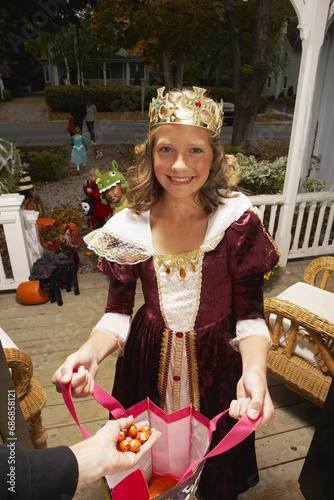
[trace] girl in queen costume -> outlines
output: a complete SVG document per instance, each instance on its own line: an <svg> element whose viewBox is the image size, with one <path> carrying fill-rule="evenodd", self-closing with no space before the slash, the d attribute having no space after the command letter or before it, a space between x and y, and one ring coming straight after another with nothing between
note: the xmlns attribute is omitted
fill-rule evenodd
<svg viewBox="0 0 334 500"><path fill-rule="evenodd" d="M148 397L168 413L191 404L210 419L225 409L230 407L230 416L220 420L212 442L213 447L246 411L251 419L263 412L262 426L273 420L274 412L266 381L266 365L270 339L264 320L263 303L263 276L278 262L278 252L247 197L231 190L237 176L235 158L224 154L219 138L222 121L222 107L204 95L206 90L194 87L184 91L171 91L163 96L163 87L150 105L150 125L148 139L136 148L137 157L128 194L128 207L108 221L106 225L86 236L87 245L101 257L100 270L111 278L106 313L94 328L88 341L54 373L53 382L58 384L60 375L65 383L70 381L73 371L79 370L72 378L72 392L75 397L91 394L99 363L118 348L125 354L118 358L113 395L127 408ZM258 482L253 435L233 449L206 462L198 490L204 500L236 499L239 494ZM132 320L131 316L137 279L141 279L145 303Z"/></svg>

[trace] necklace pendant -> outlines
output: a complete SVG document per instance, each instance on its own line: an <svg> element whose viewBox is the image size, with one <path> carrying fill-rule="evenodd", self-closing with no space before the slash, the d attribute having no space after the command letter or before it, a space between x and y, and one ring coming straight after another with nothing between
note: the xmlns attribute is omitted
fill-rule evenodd
<svg viewBox="0 0 334 500"><path fill-rule="evenodd" d="M183 280L185 278L186 274L185 269L181 266L179 269L180 276Z"/></svg>
<svg viewBox="0 0 334 500"><path fill-rule="evenodd" d="M171 270L170 271L170 267L166 266L165 270L166 274L170 274Z"/></svg>
<svg viewBox="0 0 334 500"><path fill-rule="evenodd" d="M196 269L194 264L192 264L192 270L194 273Z"/></svg>

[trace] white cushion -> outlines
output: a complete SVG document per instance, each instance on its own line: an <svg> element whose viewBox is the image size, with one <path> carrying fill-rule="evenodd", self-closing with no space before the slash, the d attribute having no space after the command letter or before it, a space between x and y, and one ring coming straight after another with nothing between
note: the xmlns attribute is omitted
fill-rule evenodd
<svg viewBox="0 0 334 500"><path fill-rule="evenodd" d="M0 330L0 338L2 345L3 348L14 348L18 349L18 348L14 342L12 340L4 331L1 327Z"/></svg>
<svg viewBox="0 0 334 500"><path fill-rule="evenodd" d="M304 308L316 315L326 319L334 323L334 296L331 292L325 291L316 287L302 282L298 282L285 290L285 291L278 295L277 298L285 300ZM320 366L318 361L312 351L312 346L305 340L297 340L295 344L294 353L297 355L313 364ZM289 329L291 322L287 319L283 319L283 327L286 332ZM276 316L271 314L270 321L271 327L273 327ZM285 338L283 335L280 340L280 344L284 346L286 345Z"/></svg>

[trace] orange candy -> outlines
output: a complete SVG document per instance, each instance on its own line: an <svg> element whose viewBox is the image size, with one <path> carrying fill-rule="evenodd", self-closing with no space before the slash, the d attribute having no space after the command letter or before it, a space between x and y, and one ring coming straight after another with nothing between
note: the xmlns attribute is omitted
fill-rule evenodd
<svg viewBox="0 0 334 500"><path fill-rule="evenodd" d="M136 437L138 433L138 429L136 425L134 425L134 424L130 426L127 431L129 436L133 438L135 438Z"/></svg>
<svg viewBox="0 0 334 500"><path fill-rule="evenodd" d="M141 442L139 443L144 444L149 438L150 437L148 433L146 432L140 431L137 436L137 439Z"/></svg>
<svg viewBox="0 0 334 500"><path fill-rule="evenodd" d="M126 440L124 440L120 442L118 446L119 446L119 450L122 452L126 452L130 450L130 445L128 441Z"/></svg>
<svg viewBox="0 0 334 500"><path fill-rule="evenodd" d="M151 430L149 426L145 425L138 431L137 426L133 424L126 430L121 430L118 440L118 447L121 452L125 452L130 451L136 453L140 450L141 444L144 444L149 438L151 434Z"/></svg>
<svg viewBox="0 0 334 500"><path fill-rule="evenodd" d="M140 441L136 439L132 439L129 443L130 451L134 452L132 453L137 453L140 449L141 445Z"/></svg>
<svg viewBox="0 0 334 500"><path fill-rule="evenodd" d="M121 430L120 433L119 437L117 442L119 443L125 439L126 437L125 431L123 430Z"/></svg>

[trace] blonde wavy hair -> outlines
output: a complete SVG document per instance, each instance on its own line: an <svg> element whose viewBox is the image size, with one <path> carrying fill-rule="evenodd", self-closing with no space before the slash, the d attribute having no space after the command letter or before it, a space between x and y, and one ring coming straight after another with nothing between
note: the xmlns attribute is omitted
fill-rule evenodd
<svg viewBox="0 0 334 500"><path fill-rule="evenodd" d="M130 188L127 193L128 207L138 213L146 212L152 208L160 198L164 189L158 181L155 175L154 168L154 157L153 159L156 132L159 127L165 125L158 125L150 130L148 137L144 142L137 145L135 151L137 157L137 161L129 170L127 176ZM222 198L228 198L232 196L232 190L240 180L240 173L237 169L237 162L235 156L225 154L222 144L218 136L207 130L213 154L213 158L209 176L204 185L200 188L196 194L196 203L203 208L208 215L214 213L223 202Z"/></svg>

